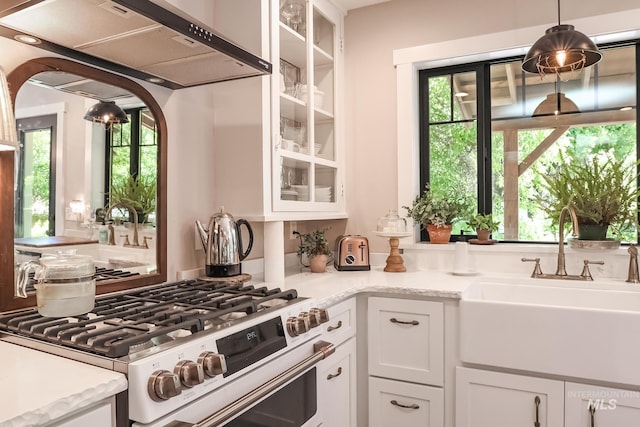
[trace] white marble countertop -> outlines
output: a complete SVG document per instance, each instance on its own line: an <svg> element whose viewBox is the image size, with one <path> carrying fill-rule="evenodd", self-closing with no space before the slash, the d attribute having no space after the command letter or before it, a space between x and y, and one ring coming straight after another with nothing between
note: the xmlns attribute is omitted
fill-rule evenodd
<svg viewBox="0 0 640 427"><path fill-rule="evenodd" d="M467 276L456 275L443 271L409 270L405 272L383 272L384 266L372 266L370 271L338 271L330 265L325 273L312 273L307 269L296 268L297 272L286 276L284 288L288 289L292 288L296 289L300 297L311 297L317 300L319 306L329 306L357 293L367 292L392 293L409 296L460 299L462 293L469 285L484 275L480 273Z"/></svg>
<svg viewBox="0 0 640 427"><path fill-rule="evenodd" d="M3 386L0 391L0 427L32 426L44 424L78 410L90 407L94 403L114 395L127 389L127 380L123 374L9 343L0 341L0 382Z"/></svg>

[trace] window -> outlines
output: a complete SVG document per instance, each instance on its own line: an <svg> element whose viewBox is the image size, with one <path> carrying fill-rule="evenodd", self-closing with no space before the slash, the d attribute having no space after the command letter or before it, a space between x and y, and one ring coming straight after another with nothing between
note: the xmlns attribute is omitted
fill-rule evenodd
<svg viewBox="0 0 640 427"><path fill-rule="evenodd" d="M502 227L493 237L501 240L550 242L557 241L557 231L536 202L541 192L542 176L553 172L559 158L588 159L594 156L608 156L627 161L631 169L638 158L636 129L637 81L636 64L637 44L602 46L604 57L601 62L583 71L559 76L540 76L520 71L522 57L436 69L420 71L420 137L421 185L430 184L434 192L452 185L468 194L482 214L492 212ZM634 229L623 231L622 241L637 242L637 233ZM466 227L463 223L454 224L453 240Z"/></svg>
<svg viewBox="0 0 640 427"><path fill-rule="evenodd" d="M125 182L130 177L155 180L157 176L157 132L155 120L148 108L126 109L125 111L130 119L129 123L113 126L106 130L106 153L105 160L106 164L105 171L105 207L108 203L108 195L113 184L117 182Z"/></svg>
<svg viewBox="0 0 640 427"><path fill-rule="evenodd" d="M47 115L16 120L20 143L19 159L17 169L17 182L15 198L15 237L39 237L55 235L55 165L54 158L56 139L56 123L57 115Z"/></svg>

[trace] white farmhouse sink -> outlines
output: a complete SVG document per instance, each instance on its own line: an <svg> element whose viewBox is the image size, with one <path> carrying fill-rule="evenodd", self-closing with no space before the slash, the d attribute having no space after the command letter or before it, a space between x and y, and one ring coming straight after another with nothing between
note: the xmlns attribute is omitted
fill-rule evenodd
<svg viewBox="0 0 640 427"><path fill-rule="evenodd" d="M598 285L593 282L579 282L524 278L511 283L502 279L484 279L473 284L464 292L460 303L461 323L461 358L463 362L494 366L580 378L607 381L640 386L640 285L628 284Z"/></svg>

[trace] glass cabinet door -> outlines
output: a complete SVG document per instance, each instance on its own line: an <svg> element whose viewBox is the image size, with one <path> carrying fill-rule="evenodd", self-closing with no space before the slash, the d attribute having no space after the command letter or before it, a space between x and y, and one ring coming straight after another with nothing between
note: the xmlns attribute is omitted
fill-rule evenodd
<svg viewBox="0 0 640 427"><path fill-rule="evenodd" d="M279 134L274 142L276 167L280 172L274 176L274 211L286 211L332 210L336 208L338 179L338 151L336 145L335 107L336 63L334 56L337 42L336 22L327 17L314 1L294 0L284 0L280 2L278 33L279 71L279 82L274 85L280 94L276 107L279 111Z"/></svg>

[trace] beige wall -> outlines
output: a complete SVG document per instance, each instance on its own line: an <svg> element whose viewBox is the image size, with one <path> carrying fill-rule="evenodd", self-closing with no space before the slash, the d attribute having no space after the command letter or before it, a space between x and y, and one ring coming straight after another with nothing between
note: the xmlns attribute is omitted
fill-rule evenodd
<svg viewBox="0 0 640 427"><path fill-rule="evenodd" d="M349 216L347 232L368 235L373 252L388 251L387 242L370 234L375 229L377 218L384 215L389 208L398 208L401 215L406 215L406 211L397 207L396 102L396 76L393 64L393 51L397 49L539 25L554 25L557 21L555 1L527 2L520 0L468 0L448 1L426 0L392 0L388 2L349 11L345 21L345 57L346 79L345 83L347 160L347 209ZM582 0L562 0L561 5L561 22L570 24L573 19L638 8L637 0L615 0L607 2L586 2Z"/></svg>

